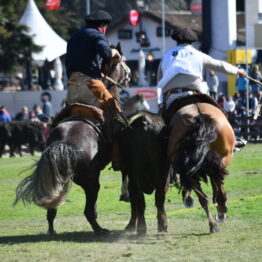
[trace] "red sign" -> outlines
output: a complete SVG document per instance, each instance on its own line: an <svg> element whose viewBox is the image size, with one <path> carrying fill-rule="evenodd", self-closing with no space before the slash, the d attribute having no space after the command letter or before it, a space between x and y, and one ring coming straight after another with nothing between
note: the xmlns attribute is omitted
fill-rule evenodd
<svg viewBox="0 0 262 262"><path fill-rule="evenodd" d="M135 93L136 94L141 94L143 95L145 99L152 99L157 98L158 95L156 90L148 89L138 89L140 90L136 90Z"/></svg>
<svg viewBox="0 0 262 262"><path fill-rule="evenodd" d="M58 10L60 7L61 0L47 0L45 5L46 9L53 10Z"/></svg>
<svg viewBox="0 0 262 262"><path fill-rule="evenodd" d="M190 7L191 11L194 15L201 15L202 13L202 1L198 0L193 0L191 3Z"/></svg>
<svg viewBox="0 0 262 262"><path fill-rule="evenodd" d="M136 10L130 10L129 15L129 21L132 26L136 26L138 24L139 20L139 12Z"/></svg>

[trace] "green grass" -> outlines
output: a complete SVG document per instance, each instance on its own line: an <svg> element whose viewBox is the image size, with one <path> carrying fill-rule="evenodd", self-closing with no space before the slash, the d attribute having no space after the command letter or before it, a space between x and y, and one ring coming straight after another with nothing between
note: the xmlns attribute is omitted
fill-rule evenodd
<svg viewBox="0 0 262 262"><path fill-rule="evenodd" d="M30 173L30 171L17 175L34 163L34 158L28 157L10 159L8 158L0 159L0 261L106 261L202 261L261 261L262 251L262 145L256 144L248 144L243 151L236 153L225 181L225 188L227 192L229 209L227 221L220 225L221 232L214 234L210 234L207 219L195 196L195 206L191 209L185 209L182 204L181 197L175 188L171 187L167 195L166 208L168 216L168 233L157 233L156 210L154 206L154 195L146 196L147 209L146 214L148 233L146 237L140 238L133 234L125 234L121 233L128 221L130 214L129 204L118 201L121 177L119 172L114 172L108 169L104 170L101 175L101 188L97 204L99 216L98 221L101 226L112 230L112 234L107 237L97 237L92 231L83 214L85 202L84 194L81 188L73 184L65 204L60 207L55 222L55 228L58 233L54 238L46 235L47 226L46 217L46 211L33 205L26 208L20 203L16 207L11 206L15 196L15 188L21 179ZM210 200L212 195L210 185L202 185ZM215 209L210 202L211 211L215 214Z"/></svg>

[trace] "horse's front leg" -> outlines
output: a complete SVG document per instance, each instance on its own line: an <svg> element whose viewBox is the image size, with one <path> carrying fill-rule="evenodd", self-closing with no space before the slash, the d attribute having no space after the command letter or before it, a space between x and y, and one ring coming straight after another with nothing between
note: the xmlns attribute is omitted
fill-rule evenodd
<svg viewBox="0 0 262 262"><path fill-rule="evenodd" d="M128 188L130 200L131 208L131 217L129 222L125 229L127 231L133 232L136 230L138 214L138 203L135 186L133 182L132 181L128 183Z"/></svg>
<svg viewBox="0 0 262 262"><path fill-rule="evenodd" d="M210 178L211 183L213 190L213 202L215 205L217 209L217 211L216 220L219 222L224 222L226 218L226 214L228 209L227 206L227 198L226 193L224 189L223 182L222 180L215 179L211 177Z"/></svg>
<svg viewBox="0 0 262 262"><path fill-rule="evenodd" d="M194 188L193 188L199 199L199 201L202 207L205 211L208 218L210 230L210 234L211 233L219 232L219 227L217 223L212 216L212 215L209 209L208 204L208 198L203 191L199 183L195 184Z"/></svg>
<svg viewBox="0 0 262 262"><path fill-rule="evenodd" d="M137 230L137 234L140 235L145 235L147 231L146 223L145 218L145 208L146 206L143 192L140 189L137 194L138 194L138 211Z"/></svg>
<svg viewBox="0 0 262 262"><path fill-rule="evenodd" d="M56 216L57 212L57 209L55 209L51 208L47 210L47 215L48 225L48 229L47 233L51 235L55 234L57 232L54 229L54 220Z"/></svg>
<svg viewBox="0 0 262 262"><path fill-rule="evenodd" d="M155 195L155 205L157 208L157 214L158 228L158 232L167 232L167 218L164 205L165 201L165 193L166 193L164 188L156 188Z"/></svg>
<svg viewBox="0 0 262 262"><path fill-rule="evenodd" d="M97 223L96 218L97 220L96 203L100 186L98 181L94 182L96 183L89 183L93 185L86 185L88 186L81 185L85 192L86 198L86 203L84 213L88 222L89 222L92 228L96 234L106 234L110 231L108 230L103 228Z"/></svg>

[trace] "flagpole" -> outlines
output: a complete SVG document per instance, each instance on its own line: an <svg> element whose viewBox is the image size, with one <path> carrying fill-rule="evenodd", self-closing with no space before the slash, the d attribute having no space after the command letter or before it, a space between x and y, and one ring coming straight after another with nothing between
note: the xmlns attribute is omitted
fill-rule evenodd
<svg viewBox="0 0 262 262"><path fill-rule="evenodd" d="M165 0L163 0L161 1L162 17L162 53L165 53L166 49L166 45L165 30Z"/></svg>
<svg viewBox="0 0 262 262"><path fill-rule="evenodd" d="M90 0L86 0L86 15L89 15L90 13Z"/></svg>

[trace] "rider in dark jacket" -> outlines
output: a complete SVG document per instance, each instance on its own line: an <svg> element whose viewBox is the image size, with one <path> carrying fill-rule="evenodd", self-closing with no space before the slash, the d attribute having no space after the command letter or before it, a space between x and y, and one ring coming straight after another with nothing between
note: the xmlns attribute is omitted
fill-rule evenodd
<svg viewBox="0 0 262 262"><path fill-rule="evenodd" d="M68 41L66 59L66 68L69 79L68 84L68 91L66 100L67 104L82 103L95 106L102 108L113 119L122 115L122 110L105 86L102 81L102 77L100 69L101 61L102 59L107 60L120 61L121 56L116 49L111 49L106 39L105 34L107 28L112 18L106 11L99 10L92 13L86 17L86 27L74 33ZM112 165L115 170L119 169L119 161L118 156L114 156L114 152L112 158Z"/></svg>

